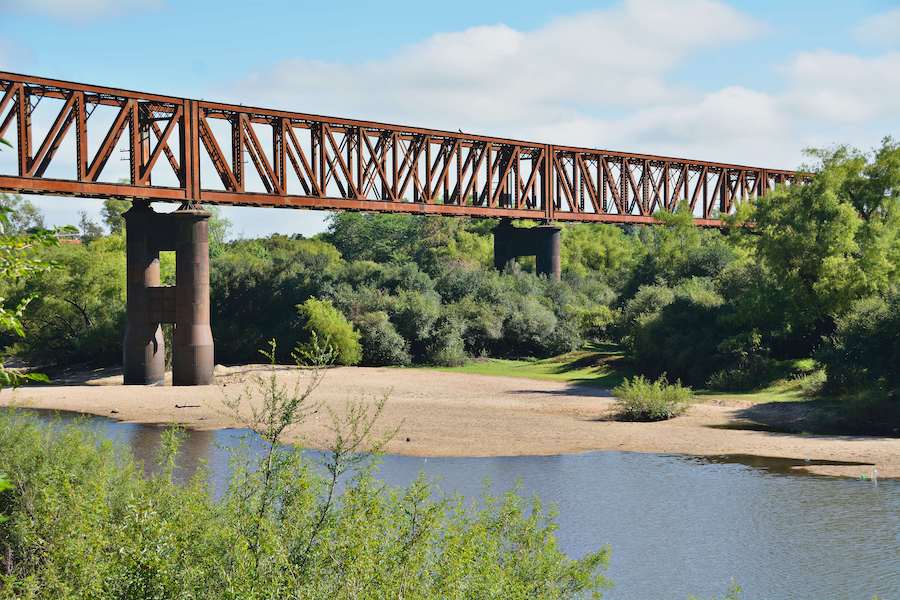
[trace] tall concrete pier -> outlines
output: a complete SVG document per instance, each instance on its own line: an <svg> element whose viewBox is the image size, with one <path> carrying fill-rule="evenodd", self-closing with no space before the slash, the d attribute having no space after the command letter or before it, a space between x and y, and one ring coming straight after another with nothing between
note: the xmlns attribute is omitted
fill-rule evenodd
<svg viewBox="0 0 900 600"><path fill-rule="evenodd" d="M213 383L213 340L210 325L208 220L211 213L196 209L180 209L173 214L176 233L176 245L175 328L173 350L173 385L207 385Z"/></svg>
<svg viewBox="0 0 900 600"><path fill-rule="evenodd" d="M126 302L126 328L123 346L124 384L160 385L164 382L165 364L165 352L161 324L151 316L151 288L160 287L159 250L153 239L154 217L158 216L147 201L135 201L132 207L124 215L126 223L126 269L127 273Z"/></svg>
<svg viewBox="0 0 900 600"><path fill-rule="evenodd" d="M160 385L164 382L165 352L161 323L175 324L173 350L173 385L204 385L213 383L214 348L210 324L208 214L197 205L186 203L173 213L155 213L147 201L135 201L131 209L125 213L127 257L127 322L123 348L124 380L126 384ZM160 286L159 251L176 251L176 286Z"/></svg>

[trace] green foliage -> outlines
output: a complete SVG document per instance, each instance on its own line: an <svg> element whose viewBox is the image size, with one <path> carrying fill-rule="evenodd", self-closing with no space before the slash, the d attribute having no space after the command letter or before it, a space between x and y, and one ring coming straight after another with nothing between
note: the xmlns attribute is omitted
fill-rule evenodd
<svg viewBox="0 0 900 600"><path fill-rule="evenodd" d="M311 297L319 297L331 286L335 275L340 269L340 257L334 247L321 241L296 239L276 235L265 239L241 240L227 244L219 255L211 259L210 285L211 289L211 322L217 345L217 359L226 363L245 363L257 360L257 348L261 347L269 340L277 337L288 351L279 358L284 361L290 360L289 351L302 341L302 330L284 327L296 317L296 306Z"/></svg>
<svg viewBox="0 0 900 600"><path fill-rule="evenodd" d="M649 298L662 296L663 300L642 310L632 305L625 312L634 318L627 341L631 361L643 372L655 377L667 372L693 385L702 385L724 360L717 353L727 334L719 324L725 301L715 290L709 280L697 278L685 281L675 288L651 288L634 303L644 302Z"/></svg>
<svg viewBox="0 0 900 600"><path fill-rule="evenodd" d="M606 341L610 339L611 332L621 315L618 311L604 304L598 304L584 308L576 307L573 312L577 316L581 330L586 338L594 342L599 342Z"/></svg>
<svg viewBox="0 0 900 600"><path fill-rule="evenodd" d="M9 482L4 473L0 473L0 498L2 498L2 494L13 489L14 487L11 482ZM6 515L0 514L0 526L9 519Z"/></svg>
<svg viewBox="0 0 900 600"><path fill-rule="evenodd" d="M131 208L131 201L123 198L109 198L104 200L100 215L111 234L120 234L124 233L125 227L125 221L123 214Z"/></svg>
<svg viewBox="0 0 900 600"><path fill-rule="evenodd" d="M120 236L99 238L89 245L67 244L49 248L41 255L46 265L52 260L52 268L35 272L10 288L10 298L19 302L32 297L28 312L23 315L22 323L25 336L17 344L16 353L31 364L50 365L66 365L90 360L93 364L102 365L117 364L121 359L121 340L124 329L125 279L124 239Z"/></svg>
<svg viewBox="0 0 900 600"><path fill-rule="evenodd" d="M439 366L457 366L463 364L467 358L461 333L461 324L454 318L447 316L441 316L436 320L426 347L425 359L427 363Z"/></svg>
<svg viewBox="0 0 900 600"><path fill-rule="evenodd" d="M442 263L459 262L484 266L490 265L492 252L489 238L485 235L494 224L490 221L437 217L422 217L398 214L377 214L338 212L329 216L329 230L320 237L336 246L345 260L366 260L380 263L413 261L432 274Z"/></svg>
<svg viewBox="0 0 900 600"><path fill-rule="evenodd" d="M768 356L769 352L762 342L762 337L757 330L737 334L722 341L716 348L717 354L727 364L711 375L707 381L707 388L726 391L742 391L760 387L772 379L773 362Z"/></svg>
<svg viewBox="0 0 900 600"><path fill-rule="evenodd" d="M819 353L819 359L825 366L827 374L827 384L832 391L841 392L870 388L880 391L896 400L900 400L900 288L883 297L876 296L858 300L849 312L838 319L835 331Z"/></svg>
<svg viewBox="0 0 900 600"><path fill-rule="evenodd" d="M680 380L671 385L663 374L655 381L649 381L641 375L626 380L612 391L617 399L616 403L619 418L629 421L658 421L670 419L683 413L687 408L693 397L691 389L681 385Z"/></svg>
<svg viewBox="0 0 900 600"><path fill-rule="evenodd" d="M374 439L372 429L385 404L383 398L371 408L361 402L349 402L343 418L333 418L334 442L320 464L313 463L300 449L282 445L283 432L300 424L323 407L312 395L324 372L317 368L307 372L307 382L281 383L275 368L275 344L265 354L273 367L226 402L265 442L265 451L255 460L240 450L231 456L232 476L221 500L213 499L203 468L184 486L172 482L179 437L174 431L165 434L156 474L145 480L130 454L86 428L38 425L34 417L10 411L0 415L0 467L13 487L0 495L0 512L10 519L0 530L0 548L4 549L5 574L0 580L0 595L35 598L283 598L598 598L609 583L603 576L610 552L605 547L578 560L568 559L557 547L553 518L536 499L528 503L514 492L468 504L458 497L444 497L422 476L405 489L391 488L376 480L370 453L377 453L391 434ZM329 358L319 354L317 365Z"/></svg>
<svg viewBox="0 0 900 600"><path fill-rule="evenodd" d="M900 278L900 202L900 191L895 187L900 151L890 140L886 141L870 163L864 156L843 148L812 153L821 163L817 173L808 184L785 187L760 199L753 216L758 234L757 253L771 275L770 284L785 300L784 309L786 324L802 351L810 351L823 335L828 335L833 330L834 318L846 313L857 299L886 290Z"/></svg>
<svg viewBox="0 0 900 600"><path fill-rule="evenodd" d="M29 381L47 381L46 376L38 373L31 373L6 369L3 363L10 342L25 337L25 327L23 323L30 312L29 308L35 298L35 293L22 294L8 300L7 295L24 280L46 271L51 265L41 257L41 251L58 243L55 233L44 229L39 229L26 233L11 230L15 225L10 216L14 210L0 203L0 348L3 352L0 356L0 389L7 387L15 387Z"/></svg>
<svg viewBox="0 0 900 600"><path fill-rule="evenodd" d="M16 194L0 194L0 206L6 207L6 222L4 226L5 235L20 235L39 230L44 230L46 227L43 214L31 201Z"/></svg>
<svg viewBox="0 0 900 600"><path fill-rule="evenodd" d="M353 326L330 301L309 298L304 303L297 305L298 314L304 331L308 339L304 340L298 347L301 352L308 352L311 344L317 339L323 344L333 350L335 357L335 362L342 365L354 365L360 362L362 355L362 349L360 343L360 335Z"/></svg>
<svg viewBox="0 0 900 600"><path fill-rule="evenodd" d="M396 330L384 311L376 311L363 314L354 320L354 324L360 333L362 349L362 364L367 366L408 365L411 361L407 342Z"/></svg>
<svg viewBox="0 0 900 600"><path fill-rule="evenodd" d="M209 249L211 258L217 257L223 252L225 243L230 234L232 225L229 219L223 216L220 207L212 205L204 205L203 209L210 213L210 217L208 221Z"/></svg>
<svg viewBox="0 0 900 600"><path fill-rule="evenodd" d="M568 274L582 277L601 276L616 286L620 286L627 278L643 255L643 248L637 236L626 234L622 227L606 224L576 224L563 227L561 239L561 259L562 269Z"/></svg>
<svg viewBox="0 0 900 600"><path fill-rule="evenodd" d="M662 226L642 229L639 233L640 238L639 242L643 247L641 259L629 273L629 277L622 291L623 300L629 300L644 285L662 284L675 285L679 280L707 274L703 260L694 259L695 253L703 252L704 243L717 238L718 233L702 231L693 225L692 216L688 206L682 202L674 213L664 211L657 214ZM691 266L699 266L704 272L694 272Z"/></svg>

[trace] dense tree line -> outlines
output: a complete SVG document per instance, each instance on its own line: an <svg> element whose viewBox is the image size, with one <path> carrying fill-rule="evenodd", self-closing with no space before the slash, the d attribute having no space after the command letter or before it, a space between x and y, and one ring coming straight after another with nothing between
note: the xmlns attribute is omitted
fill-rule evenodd
<svg viewBox="0 0 900 600"><path fill-rule="evenodd" d="M563 279L559 283L534 275L533 259L501 274L491 269L491 220L352 213L332 214L327 231L312 239L282 236L226 241L227 222L214 217L212 252L212 320L220 363L254 362L268 339L279 338L284 360L314 335L339 347L339 361L367 365L458 364L471 357L545 357L601 340L620 342L633 366L651 377L665 374L693 386L748 390L782 374L793 359L814 357L826 370L829 390L841 393L866 389L897 397L900 356L897 310L900 281L900 146L888 139L871 155L843 148L813 152L809 183L784 187L745 207L721 230L694 228L687 206L661 216L661 226L644 227L586 224L564 226L562 241ZM128 204L107 204L104 215L109 234L45 250L57 267L17 283L4 282L2 295L13 301L35 297L24 322L29 335L15 346L16 354L35 364L119 361L124 299L124 252L120 213ZM23 227L40 226L40 215L16 199ZM163 278L172 277L172 257L163 256Z"/></svg>

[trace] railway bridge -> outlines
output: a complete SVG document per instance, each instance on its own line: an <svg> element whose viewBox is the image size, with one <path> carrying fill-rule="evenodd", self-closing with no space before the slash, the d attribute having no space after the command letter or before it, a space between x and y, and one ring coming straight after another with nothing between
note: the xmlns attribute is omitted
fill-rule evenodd
<svg viewBox="0 0 900 600"><path fill-rule="evenodd" d="M43 195L133 199L133 207L125 213L127 248L127 325L124 344L124 377L127 384L160 384L164 376L164 350L161 323L174 323L173 376L174 385L211 384L214 363L209 298L208 217L201 204L448 215L502 219L495 231L495 263L499 268L518 256L535 255L538 273L559 278L559 222L655 223L654 213L688 202L698 226L716 226L739 205L798 179L794 171L550 144L197 100L30 76L0 71L0 137L11 141L14 163L0 163L0 191ZM176 251L176 286L160 286L159 251ZM151 209L150 201L179 203L175 211L160 214ZM539 227L516 228L515 220L539 220ZM127 174L112 159L115 153L128 164Z"/></svg>

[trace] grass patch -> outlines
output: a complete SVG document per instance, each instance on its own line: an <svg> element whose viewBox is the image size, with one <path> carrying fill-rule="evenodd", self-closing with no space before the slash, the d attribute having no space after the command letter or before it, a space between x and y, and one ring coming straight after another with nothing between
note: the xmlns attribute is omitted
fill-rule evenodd
<svg viewBox="0 0 900 600"><path fill-rule="evenodd" d="M758 388L746 391L727 391L712 389L697 390L696 395L706 401L712 401L739 400L756 403L783 402L797 402L816 401L821 399L821 388L825 381L825 371L811 359L798 359L789 361L782 361L777 364L778 376L771 379Z"/></svg>
<svg viewBox="0 0 900 600"><path fill-rule="evenodd" d="M609 389L621 384L627 374L622 361L622 354L615 345L602 345L545 359L523 359L517 360L488 358L476 359L458 367L435 367L436 370L450 372L556 381L574 384L587 385Z"/></svg>
<svg viewBox="0 0 900 600"><path fill-rule="evenodd" d="M658 421L670 419L684 413L693 397L691 389L682 385L678 382L671 384L663 377L651 382L641 375L627 379L612 391L617 398L618 415L620 419L630 421Z"/></svg>

